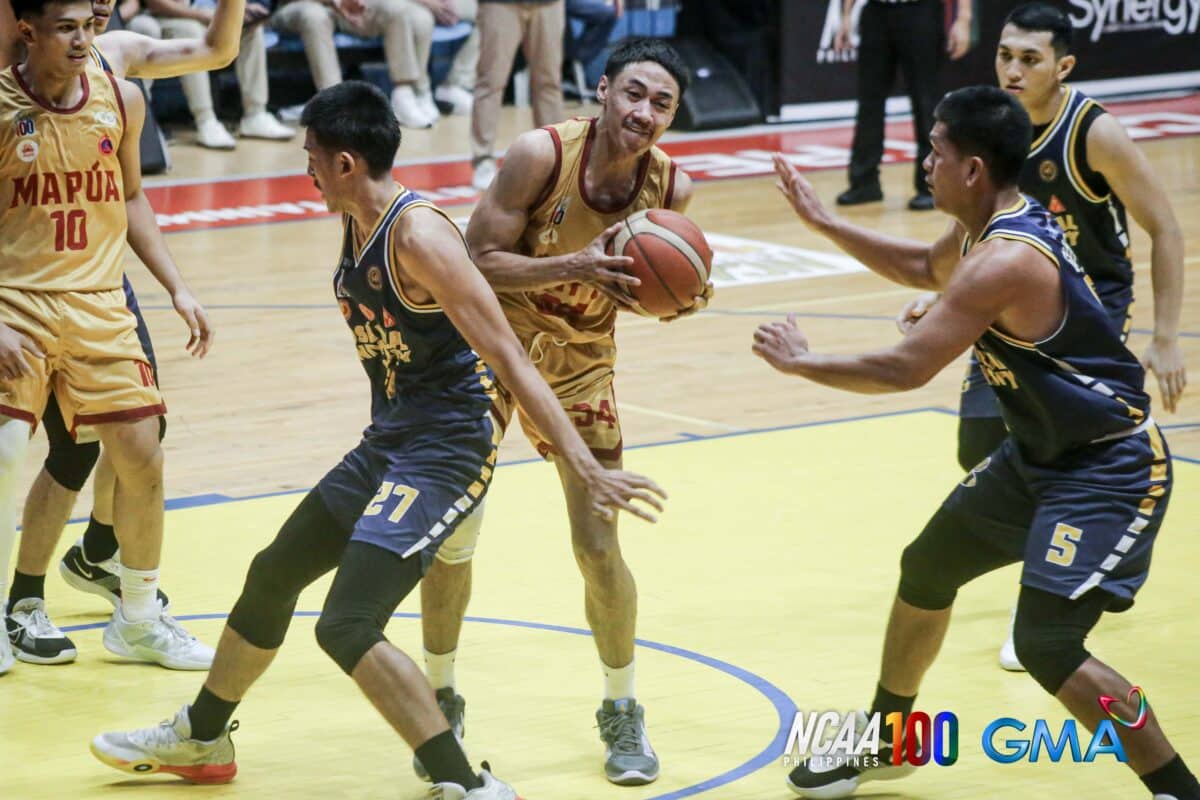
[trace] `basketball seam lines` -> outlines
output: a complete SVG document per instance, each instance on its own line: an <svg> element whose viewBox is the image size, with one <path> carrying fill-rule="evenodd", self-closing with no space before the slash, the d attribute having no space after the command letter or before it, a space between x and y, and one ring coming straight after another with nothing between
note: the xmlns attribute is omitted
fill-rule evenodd
<svg viewBox="0 0 1200 800"><path fill-rule="evenodd" d="M674 302L678 310L685 308L668 285L659 274L647 254L637 241L637 237L632 230L626 217L623 223L630 234L630 242L636 247L644 261L663 289Z"/></svg>

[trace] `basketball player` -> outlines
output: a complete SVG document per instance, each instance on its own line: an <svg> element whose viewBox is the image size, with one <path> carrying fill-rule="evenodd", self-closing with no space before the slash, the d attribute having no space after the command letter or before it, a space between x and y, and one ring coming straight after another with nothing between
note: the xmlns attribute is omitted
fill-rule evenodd
<svg viewBox="0 0 1200 800"><path fill-rule="evenodd" d="M955 230L926 249L838 219L821 206L811 186L780 156L775 160L782 191L802 219L873 270L902 285L943 291L942 297L896 346L873 353L849 356L814 354L792 319L759 326L752 350L777 369L840 389L866 393L902 391L923 385L972 344L989 384L993 385L1011 435L957 486L902 556L900 580L885 638L880 678L871 712L910 714L922 679L940 649L959 586L1008 563L1024 562L1016 619L1016 650L1034 679L1092 731L1107 715L1096 699L1104 694L1126 699L1132 686L1126 679L1088 653L1083 641L1105 611L1127 610L1147 576L1152 548L1170 498L1172 477L1167 447L1151 416L1144 369L1126 347L1052 216L1037 201L1022 195L1017 184L1031 138L1030 120L1016 99L998 88L979 86L951 92L938 104L925 171L936 205L955 219ZM1129 764L1157 800L1200 800L1200 785L1169 744L1151 710L1143 728L1122 728L1121 739ZM789 773L788 785L802 797L847 797L868 779L901 777L915 767L892 767L889 744L875 766L837 765L815 756Z"/></svg>
<svg viewBox="0 0 1200 800"><path fill-rule="evenodd" d="M1174 412L1187 381L1178 335L1184 283L1183 237L1166 192L1142 151L1135 145L1116 118L1082 92L1063 83L1075 67L1075 57L1069 53L1073 27L1064 11L1041 2L1022 5L1008 15L997 50L996 68L999 85L1019 100L1034 124L1034 140L1019 179L1020 190L1037 200L1053 214L1124 339L1130 330L1134 281L1126 209L1151 236L1151 280L1154 296L1154 334L1141 362L1156 374L1165 411ZM1000 445L1007 433L994 392L989 387L977 362L972 362L961 394L958 457L961 468L968 471ZM1007 670L1021 671L1011 633L999 653L999 663ZM902 329L937 297L924 294L900 315Z"/></svg>
<svg viewBox="0 0 1200 800"><path fill-rule="evenodd" d="M310 173L331 211L342 211L345 230L333 287L372 386L372 421L360 443L302 500L273 543L255 557L221 639L214 665L195 702L155 729L98 735L91 749L106 764L135 773L166 771L206 784L231 780L236 773L228 720L237 704L272 660L284 637L300 590L331 569L337 570L315 632L319 643L416 752L436 783L434 796L448 800L514 800L515 792L488 773L474 774L417 666L384 638L383 627L400 601L416 587L435 552L484 497L494 468L501 428L489 415L493 382L486 360L552 442L584 492L588 513L611 517L619 507L652 521L650 513L632 504L634 498L660 510L658 487L646 478L600 466L509 328L493 292L472 262L459 230L438 208L393 182L391 168L401 136L387 96L371 85L356 80L322 90L303 110Z"/></svg>
<svg viewBox="0 0 1200 800"><path fill-rule="evenodd" d="M655 144L671 123L688 80L687 69L673 49L659 39L633 39L616 46L596 92L602 109L595 119L580 118L525 133L514 142L497 177L470 218L466 236L475 261L500 298L505 314L527 351L597 458L608 467L621 465L622 437L612 382L616 353L613 331L618 309L626 304L622 287L637 283L622 271L631 260L604 254L622 219L644 208L686 209L693 183ZM644 710L635 699L634 670L636 586L619 548L616 519L600 519L589 513L585 487L559 459L540 427L521 409L522 428L541 455L555 459L565 495L575 556L584 579L586 616L598 650L604 677L604 696L596 717L606 749L604 769L608 781L639 786L657 779L660 764L645 734ZM470 562L476 541L465 537L442 550L421 592L427 673L453 729L462 734L464 701L455 691L454 658L470 592ZM514 411L514 402L501 381L499 406L506 425ZM709 285L691 310L702 308L712 291ZM413 766L419 776L426 774L418 760ZM479 511L470 530L478 535Z"/></svg>
<svg viewBox="0 0 1200 800"><path fill-rule="evenodd" d="M48 455L26 498L16 570L7 602L8 630L18 659L34 664L61 664L76 658L76 645L51 622L44 603L44 579L55 548L73 508L76 497L97 463L100 450L98 442L78 442L67 430L52 393L42 420L50 445ZM92 2L96 35L91 54L99 66L119 77L164 77L221 67L231 62L238 52L245 0L219 0L205 39L160 40L128 31L105 32L112 10L110 2ZM94 508L84 538L68 551L59 568L68 585L105 597L115 608L120 594L119 557L112 525L112 496L115 477L110 460L101 456L97 471ZM136 318L138 336L157 383L157 365L149 334L128 278L122 280L128 307ZM176 273L157 276L170 297L186 306L195 303L182 279ZM2 584L8 568L0 572L0 597L4 597ZM166 416L160 416L160 435L165 432ZM15 531L0 534L0 548L6 536L15 537ZM145 263L168 264L172 262L148 258ZM161 590L159 597L165 608L169 601ZM0 560L7 565L8 550Z"/></svg>
<svg viewBox="0 0 1200 800"><path fill-rule="evenodd" d="M126 306L121 270L126 237L164 285L175 281L182 289L174 303L190 329L189 351L201 357L211 344L206 315L183 285L142 190L138 141L145 114L144 98L136 87L102 71L90 58L94 19L90 3L82 1L19 0L13 5L27 59L0 75L0 202L6 210L0 225L8 256L0 273L0 457L3 560L10 553L14 500L12 483L19 474L31 427L43 413L51 388L69 430L78 438L97 435L109 451L118 479L113 508L118 536L123 543L120 601L103 636L109 651L179 669L206 669L213 653L164 613L156 593L162 533L162 453L156 437L164 405L136 333L136 319Z"/></svg>

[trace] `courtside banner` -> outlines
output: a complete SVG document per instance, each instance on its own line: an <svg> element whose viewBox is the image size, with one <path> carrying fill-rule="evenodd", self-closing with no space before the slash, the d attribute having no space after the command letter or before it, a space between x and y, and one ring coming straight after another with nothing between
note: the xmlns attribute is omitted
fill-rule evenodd
<svg viewBox="0 0 1200 800"><path fill-rule="evenodd" d="M1093 94L1104 95L1194 87L1200 84L1200 0L1051 0L1068 14L1075 28L1075 51L1079 61L1071 81ZM836 53L832 45L841 20L841 0L784 0L780 83L784 119L824 118L853 114L857 52ZM959 61L947 62L942 75L946 89L994 81L993 53L1006 15L1020 0L975 0L976 43L969 54ZM852 13L857 17L867 0L856 0ZM889 104L889 111L906 110L907 103ZM904 94L903 81L898 79L894 90L897 95ZM957 0L944 0L953 7Z"/></svg>

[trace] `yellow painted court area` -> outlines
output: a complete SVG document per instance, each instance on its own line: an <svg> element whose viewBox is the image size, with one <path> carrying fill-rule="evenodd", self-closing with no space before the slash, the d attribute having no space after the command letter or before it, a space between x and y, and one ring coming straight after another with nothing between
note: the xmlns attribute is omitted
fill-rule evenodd
<svg viewBox="0 0 1200 800"><path fill-rule="evenodd" d="M594 715L601 689L596 653L583 629L582 586L571 554L557 479L548 464L526 463L502 467L493 485L476 563L475 593L458 660L459 690L467 697L467 752L474 762L485 758L529 800L642 800L694 796L687 788L733 772L733 779L698 793L703 798L788 798L777 734L788 699L804 710L845 710L871 702L884 622L898 576L898 556L960 475L953 461L956 419L945 412L920 411L631 449L627 466L660 478L671 495L669 510L657 527L625 519L621 543L640 586L639 638L676 649L638 648L638 698L646 706L649 733L663 764L662 778L650 787L622 789L604 782ZM70 631L81 652L77 663L54 668L20 664L0 682L2 798L413 798L423 790L409 767L410 752L315 644L312 615L297 616L280 657L237 712L239 778L230 786L186 789L172 777L132 780L91 759L86 744L97 731L151 725L193 698L203 675L117 661L100 646L106 603L70 590L52 573L47 588L56 623ZM999 716L1049 720L1056 731L1066 715L1029 677L1000 671L995 659L1016 593L1017 567L981 578L961 593L948 641L917 702L918 710L955 712L960 724L959 762L951 767L926 766L901 783L869 783L858 796L878 798L1122 798L1138 796L1140 786L1126 768L1103 756L1094 764L995 764L982 753L978 737L986 724ZM1153 571L1132 612L1105 618L1089 641L1090 649L1143 688L1175 746L1186 755L1200 752L1200 697L1194 688L1194 607L1195 564L1200 563L1200 465L1177 461L1174 503L1157 544ZM269 540L301 495L293 493L168 511L163 585L191 632L214 644L252 555ZM420 653L419 621L401 616L387 629L391 639L408 653ZM320 611L327 579L302 594L299 611ZM413 596L400 613L419 611Z"/></svg>

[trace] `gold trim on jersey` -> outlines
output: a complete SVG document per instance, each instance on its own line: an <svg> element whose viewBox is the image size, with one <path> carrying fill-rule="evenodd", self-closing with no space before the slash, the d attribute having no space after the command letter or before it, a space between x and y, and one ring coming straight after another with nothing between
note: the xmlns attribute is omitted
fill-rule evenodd
<svg viewBox="0 0 1200 800"><path fill-rule="evenodd" d="M1092 190L1084 178L1076 160L1076 143L1083 120L1087 112L1094 106L1100 105L1090 98L1083 101L1073 114L1070 124L1070 131L1066 139L1064 158L1067 168L1068 179L1083 198L1095 204L1104 203L1110 195L1101 196Z"/></svg>
<svg viewBox="0 0 1200 800"><path fill-rule="evenodd" d="M466 250L465 240L461 231L446 212L430 201L422 199L405 206L395 217L388 231L387 254L389 275L395 295L407 309L416 313L439 313L443 311L441 305L435 301L431 303L419 303L410 299L404 291L396 263L399 259L393 257L396 252L394 239L395 223L413 208L424 207L431 209L447 220L459 235Z"/></svg>
<svg viewBox="0 0 1200 800"><path fill-rule="evenodd" d="M357 236L352 234L351 238L352 252L356 267L360 262L362 254L368 250L381 231L382 226L406 190L402 185L397 184L398 190L383 212L374 222L369 235L364 239L362 245L358 244ZM353 217L349 218L353 224Z"/></svg>
<svg viewBox="0 0 1200 800"><path fill-rule="evenodd" d="M1054 134L1063 121L1065 113L1075 93L1074 89L1068 86L1063 86L1066 92L1054 118L1042 133L1031 143L1028 157L1031 157L1039 151Z"/></svg>
<svg viewBox="0 0 1200 800"><path fill-rule="evenodd" d="M1061 264L1053 252L1035 237L1020 232L1005 230L998 230L990 233L980 240L981 244L994 239L1005 239L1022 242L1032 246L1048 258L1057 270L1061 270ZM1021 348L1036 351L1040 342L1032 342L1015 337L1000 330L993 325L987 329L1008 343ZM1040 341L1049 341L1060 332L1065 324L1067 315L1064 310L1063 318L1056 330Z"/></svg>

